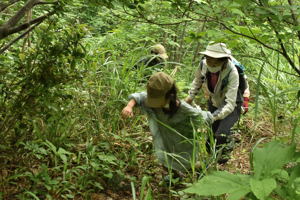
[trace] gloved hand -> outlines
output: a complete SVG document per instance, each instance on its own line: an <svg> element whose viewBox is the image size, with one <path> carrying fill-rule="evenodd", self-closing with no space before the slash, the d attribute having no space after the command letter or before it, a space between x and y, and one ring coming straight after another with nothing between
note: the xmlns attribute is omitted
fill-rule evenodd
<svg viewBox="0 0 300 200"><path fill-rule="evenodd" d="M250 101L249 97L245 97L243 98L244 102L243 100L242 111L243 109L242 113L245 114L249 111L248 110L249 99Z"/></svg>
<svg viewBox="0 0 300 200"><path fill-rule="evenodd" d="M205 121L210 125L215 121L214 118L214 117L211 112L207 111L206 113L206 117Z"/></svg>
<svg viewBox="0 0 300 200"><path fill-rule="evenodd" d="M189 96L185 98L186 103L191 104L192 104L193 100L190 96Z"/></svg>

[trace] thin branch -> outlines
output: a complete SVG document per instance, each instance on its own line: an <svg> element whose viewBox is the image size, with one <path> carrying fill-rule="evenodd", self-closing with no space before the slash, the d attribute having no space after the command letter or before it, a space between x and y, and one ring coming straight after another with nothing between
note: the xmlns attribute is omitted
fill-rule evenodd
<svg viewBox="0 0 300 200"><path fill-rule="evenodd" d="M40 0L29 0L13 17L9 19L7 23L3 25L5 26L3 27L12 27L16 25L24 16L28 11L29 10L33 8L39 1Z"/></svg>
<svg viewBox="0 0 300 200"><path fill-rule="evenodd" d="M1 49L0 50L0 54L1 54L5 51L13 44L19 40L24 37L36 27L44 21L41 21L35 24L31 27L25 32L23 33L19 36L10 42L4 47Z"/></svg>
<svg viewBox="0 0 300 200"><path fill-rule="evenodd" d="M50 12L44 15L30 21L30 22L19 25L19 26L9 30L9 33L12 34L20 31L25 29L29 27L33 24L38 23L44 20L55 13L55 11L51 11L53 12Z"/></svg>
<svg viewBox="0 0 300 200"><path fill-rule="evenodd" d="M273 24L269 22L269 23L274 31L278 40L279 43L282 51L281 51L278 49L276 49L268 45L257 38L256 38L254 34L252 33L253 36L250 36L239 32L229 27L223 22L217 19L212 18L208 16L212 21L215 21L219 23L226 29L234 34L239 35L244 37L255 41L265 47L269 49L279 53L285 57L285 58L293 69L300 75L300 69L297 68L295 64L291 59L288 54L283 43L282 39L280 39L279 34L274 26L271 25ZM262 6L264 5L259 5Z"/></svg>
<svg viewBox="0 0 300 200"><path fill-rule="evenodd" d="M143 14L139 12L140 15L134 15L128 12L124 9L123 8L124 13L128 15L137 19L143 19L141 20L132 20L126 19L120 16L115 14L112 11L111 13L116 17L117 17L122 20L134 22L145 23L158 25L163 26L171 26L193 21L192 19L190 20L183 20L178 22L168 23L160 23L147 19Z"/></svg>
<svg viewBox="0 0 300 200"><path fill-rule="evenodd" d="M27 28L31 25L33 24L35 24L31 27L26 31L18 37L12 41L0 50L0 54L2 53L9 48L9 47L20 39L24 37L30 32L37 26L41 23L47 18L55 13L55 11L53 11L51 12L46 14L29 22L30 23L26 23L26 25L29 24L29 26L26 27L25 24L22 25L24 25L22 30L26 29ZM17 31L15 32L17 32L21 31L19 30Z"/></svg>
<svg viewBox="0 0 300 200"><path fill-rule="evenodd" d="M292 61L288 55L284 46L281 39L278 37L278 33L276 33L276 30L274 30L276 35L277 35L277 38L279 41L282 51L279 50L269 46L257 39L257 38L246 35L233 30L228 27L223 23L221 23L226 29L235 34L240 35L247 38L251 39L259 43L265 47L275 51L279 53L285 57L293 69L300 75L300 70L296 67L294 62Z"/></svg>
<svg viewBox="0 0 300 200"><path fill-rule="evenodd" d="M223 22L219 22L224 28L233 33L237 35L239 35L255 41L262 45L263 46L274 51L278 52L282 54L282 52L281 51L270 46L269 46L258 39L254 37L252 37L248 35L238 32L230 28L225 24Z"/></svg>
<svg viewBox="0 0 300 200"><path fill-rule="evenodd" d="M284 56L294 70L300 75L300 69L297 68L295 64L292 60L288 54L286 49L284 43L280 37L279 33L273 23L270 17L267 17L267 19L270 25L273 29L273 30L275 33L277 39L282 50L283 51L279 53Z"/></svg>
<svg viewBox="0 0 300 200"><path fill-rule="evenodd" d="M0 12L4 11L5 9L14 4L17 2L22 1L20 0L9 0L11 1L5 4L6 3L0 3Z"/></svg>
<svg viewBox="0 0 300 200"><path fill-rule="evenodd" d="M194 0L190 0L188 7L185 7L187 8L183 11L185 12L182 12L182 17L184 17L188 11L190 11L193 4L194 3L196 2Z"/></svg>
<svg viewBox="0 0 300 200"><path fill-rule="evenodd" d="M248 54L247 55L241 54L235 54L238 56L250 58L256 59L263 62L267 62L267 64L271 66L274 69L278 70L280 72L290 75L300 78L300 75L291 73L283 70L281 70L275 67L269 60L270 59L266 59L268 58L266 54L265 56L265 54L263 51L264 58L263 58L252 56Z"/></svg>
<svg viewBox="0 0 300 200"><path fill-rule="evenodd" d="M288 2L291 8L290 9L290 10L295 27L296 26L300 25L299 24L298 16L297 16L292 8L293 5L294 7L294 4L292 0L288 0ZM298 39L300 40L300 31L297 31L298 35Z"/></svg>
<svg viewBox="0 0 300 200"><path fill-rule="evenodd" d="M37 5L51 5L59 3L57 2L59 1L50 2L46 2L40 1L35 4Z"/></svg>
<svg viewBox="0 0 300 200"><path fill-rule="evenodd" d="M2 35L0 35L0 39L2 39L8 36L9 35L13 34L26 29L32 25L33 24L39 23L40 22L44 20L55 13L55 10L52 11L44 15L30 21L30 22L22 24L14 28L9 29Z"/></svg>
<svg viewBox="0 0 300 200"><path fill-rule="evenodd" d="M294 9L293 11L292 7L294 4L293 0L288 0L288 2L291 7L290 9L293 21L293 25L295 26L299 26L299 19L298 21L299 16L295 14ZM298 38L300 41L300 30L296 31L297 33ZM298 58L299 64L300 62L300 56L299 54Z"/></svg>

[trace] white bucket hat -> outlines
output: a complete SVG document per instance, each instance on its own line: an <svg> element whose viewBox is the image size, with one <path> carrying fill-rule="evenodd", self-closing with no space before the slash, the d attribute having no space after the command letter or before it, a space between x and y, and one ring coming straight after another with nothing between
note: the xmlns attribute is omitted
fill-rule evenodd
<svg viewBox="0 0 300 200"><path fill-rule="evenodd" d="M209 45L208 45L205 51L199 53L202 54L203 54L210 57L216 58L231 57L231 52L228 48L227 50L226 44L222 43L217 43Z"/></svg>

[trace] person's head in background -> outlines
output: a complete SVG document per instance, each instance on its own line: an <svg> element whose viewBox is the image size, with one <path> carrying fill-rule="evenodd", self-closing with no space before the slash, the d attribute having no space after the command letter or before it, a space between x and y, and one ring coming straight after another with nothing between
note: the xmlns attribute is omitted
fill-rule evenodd
<svg viewBox="0 0 300 200"><path fill-rule="evenodd" d="M156 44L152 46L151 47L151 54L153 54L157 55L163 59L163 60L167 60L168 58L168 54L167 56L166 50L164 46L160 44Z"/></svg>

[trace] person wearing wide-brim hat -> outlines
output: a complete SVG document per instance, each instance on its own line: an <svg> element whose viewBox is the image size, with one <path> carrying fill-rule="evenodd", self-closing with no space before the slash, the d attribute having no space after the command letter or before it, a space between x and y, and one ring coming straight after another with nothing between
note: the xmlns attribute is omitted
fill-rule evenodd
<svg viewBox="0 0 300 200"><path fill-rule="evenodd" d="M164 166L177 171L185 172L190 171L193 161L197 160L198 142L193 140L201 135L194 130L205 126L211 121L212 117L210 112L204 111L199 108L195 108L183 101L178 99L177 94L177 88L172 77L163 72L157 72L151 76L147 83L147 91L145 92L134 93L129 96L129 102L123 109L121 113L123 117L133 117L133 109L136 105L140 107L143 112L147 114L150 130L152 134L155 153L158 159Z"/></svg>
<svg viewBox="0 0 300 200"><path fill-rule="evenodd" d="M244 75L241 80L238 71L234 64L234 59L230 51L224 43L213 43L208 45L205 51L200 52L204 57L195 73L195 77L192 83L192 87L189 92L189 96L185 99L187 103L191 104L196 95L199 93L200 88L204 85L209 97L208 104L208 110L212 113L214 122L212 125L212 129L217 143L217 147L221 147L230 142L231 128L240 118L242 104L247 112L248 107L249 96L250 94L248 84ZM219 160L219 163L225 163L229 159L225 157ZM227 150L229 153L232 149L228 147Z"/></svg>

